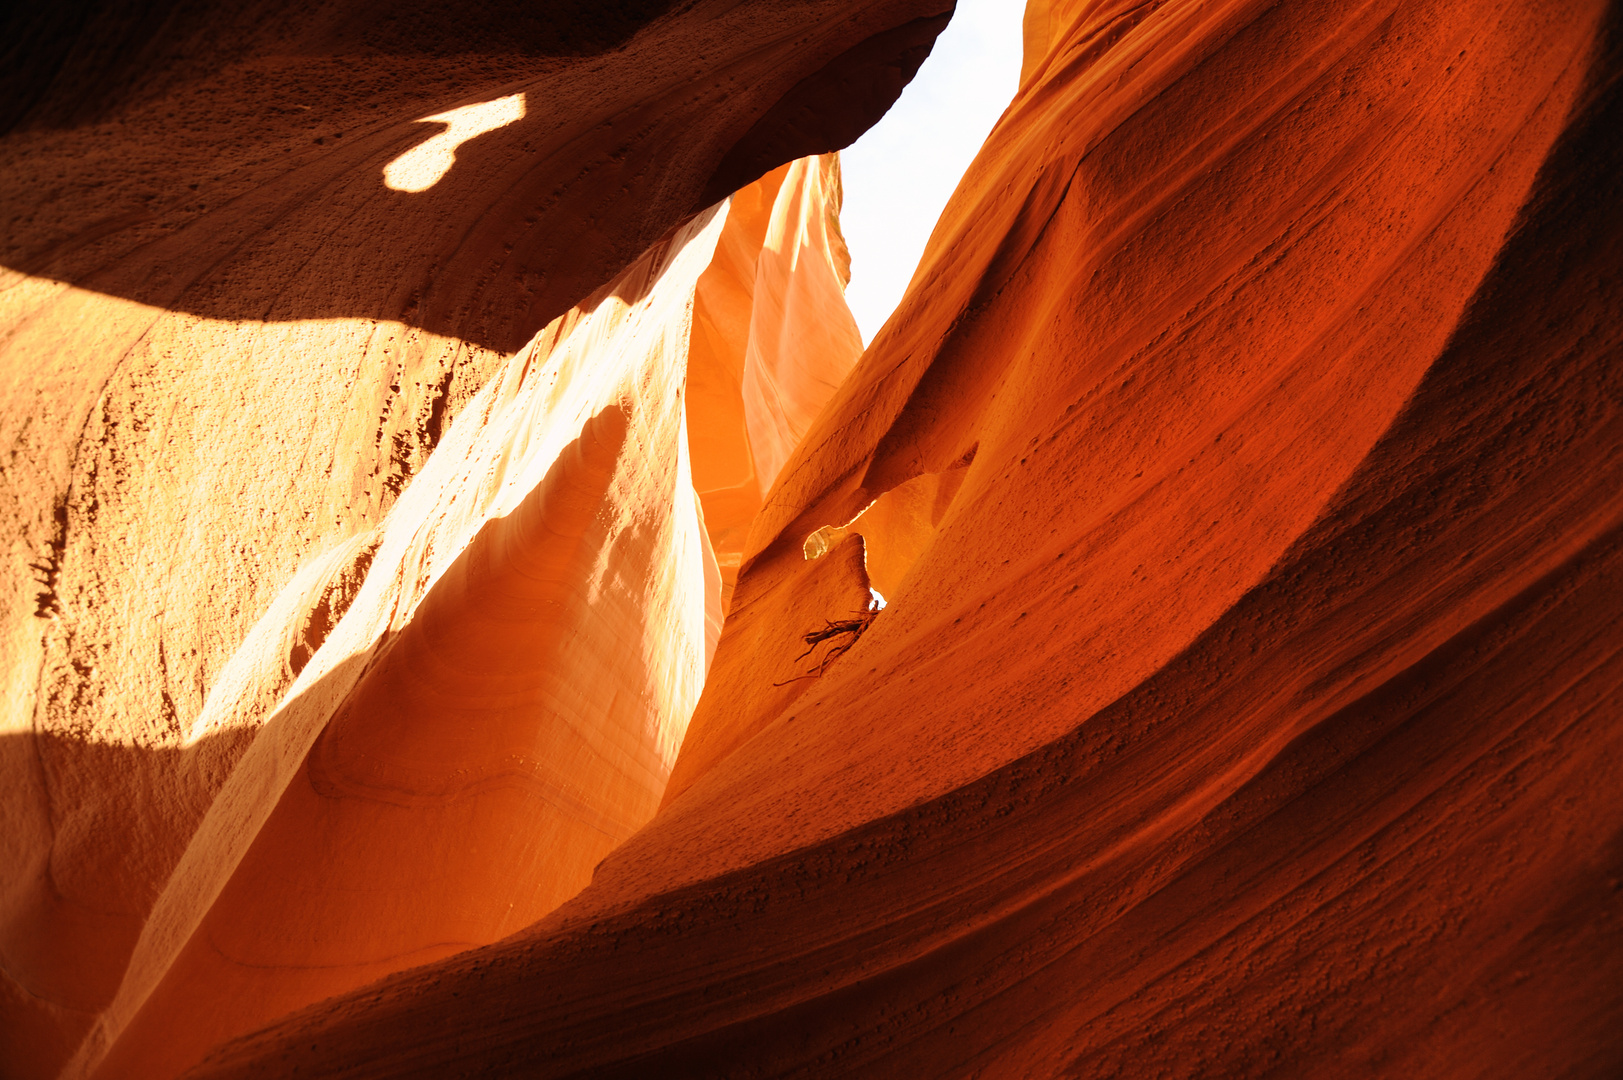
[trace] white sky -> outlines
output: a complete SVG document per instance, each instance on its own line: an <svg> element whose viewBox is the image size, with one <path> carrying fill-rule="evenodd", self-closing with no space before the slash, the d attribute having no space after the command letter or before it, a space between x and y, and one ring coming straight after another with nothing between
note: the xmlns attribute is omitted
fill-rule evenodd
<svg viewBox="0 0 1623 1080"><path fill-rule="evenodd" d="M846 295L866 343L872 339L901 298L946 201L1017 88L1021 57L1022 0L958 0L955 14L912 83L885 117L842 154L844 200L841 225L852 254L852 279Z"/></svg>

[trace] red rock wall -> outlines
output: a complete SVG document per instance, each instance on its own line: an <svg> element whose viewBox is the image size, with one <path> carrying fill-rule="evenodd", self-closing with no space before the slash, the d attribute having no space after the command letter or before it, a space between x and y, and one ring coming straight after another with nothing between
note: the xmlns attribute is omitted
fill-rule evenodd
<svg viewBox="0 0 1623 1080"><path fill-rule="evenodd" d="M843 298L851 261L838 225L841 191L837 156L797 160L731 197L728 222L715 257L698 284L688 382L689 439L694 449L694 484L699 494L729 601L751 523L786 460L862 353L861 335Z"/></svg>
<svg viewBox="0 0 1623 1080"><path fill-rule="evenodd" d="M381 643L361 630L392 634L494 504L484 489L395 530L435 538L428 548L386 554L388 521L452 430L541 329L618 275L633 293L650 270L627 268L720 196L797 156L834 149L884 112L944 24L948 0L683 5L578 3L147 5L111 1L21 10L6 41L0 275L0 510L12 572L0 598L0 1035L6 1076L53 1076L90 1032L75 1069L94 1063L169 968L298 771L307 746ZM635 796L587 787L586 801L632 802L593 843L559 842L573 868L514 907L536 914L573 889L567 882L656 805L688 688L654 670L665 727L634 748L609 752ZM404 174L400 162L495 101L504 122L460 143L439 172ZM411 942L344 955L350 981L425 955ZM629 593L657 595L676 564L644 553ZM500 936L507 924L459 911L467 923L429 949ZM673 511L684 559L720 588L688 523ZM303 916L273 891L239 887L295 925ZM810 92L828 107L809 123L797 113ZM328 896L304 922L338 919ZM661 476L688 466L660 447ZM690 632L686 600L666 632Z"/></svg>
<svg viewBox="0 0 1623 1080"><path fill-rule="evenodd" d="M123 991L70 1072L93 1065L101 1043L111 1044L99 1076L174 1076L210 1047L291 1010L395 971L496 940L531 923L580 889L595 863L653 816L705 673L705 543L688 467L682 387L693 287L723 226L724 211L684 229L515 356L467 410L380 528L377 552L356 602L241 761L168 886L202 892L221 864L235 866L176 956L139 948ZM243 821L242 792L282 782L281 795L263 822ZM332 712L289 716L305 698L341 700ZM267 777L276 760L305 754L290 778ZM250 831L253 843L239 854L220 835ZM172 902L157 909L159 923L185 918Z"/></svg>
<svg viewBox="0 0 1623 1080"><path fill-rule="evenodd" d="M310 1009L220 1052L197 1076L941 1075L1608 1077L1623 1067L1619 997L1623 644L1623 363L1623 13L1606 3L1078 3L1045 3L1021 90L947 209L908 296L791 458L752 528L728 622L663 811L607 858L583 893L521 934ZM829 526L860 533L864 508L913 482L877 534L907 535L890 604L819 679L774 689L797 641L863 580L850 538L807 562L806 538Z"/></svg>
<svg viewBox="0 0 1623 1080"><path fill-rule="evenodd" d="M508 361L473 402L379 528L364 587L233 775L169 885L169 895L201 892L222 864L235 867L176 956L139 948L120 994L68 1071L110 1076L174 1076L215 1044L300 1007L399 970L495 941L529 925L583 888L598 862L654 816L695 704L722 617L722 583L696 494L689 433L745 416L768 447L794 441L793 413L817 410L860 349L774 356L780 410L761 416L748 379L725 395L686 392L699 327L694 317L722 239L756 238L750 339L823 343L836 314L854 328L828 246L802 248L806 217L824 224L820 175L837 175L837 164L810 157L789 164L739 194L744 213L732 220L730 200L661 243ZM282 793L263 823L244 821L243 792L279 784ZM272 763L308 751L291 778L268 778ZM238 862L221 836L251 830L254 839ZM173 902L158 909L158 925L186 918ZM342 700L334 711L299 710L305 700ZM764 206L764 245L749 211ZM750 452L717 468L751 467Z"/></svg>

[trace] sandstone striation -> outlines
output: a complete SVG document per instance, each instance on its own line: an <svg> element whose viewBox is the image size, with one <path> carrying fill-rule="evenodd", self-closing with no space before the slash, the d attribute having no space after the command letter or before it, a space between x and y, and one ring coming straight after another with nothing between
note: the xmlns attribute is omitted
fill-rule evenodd
<svg viewBox="0 0 1623 1080"><path fill-rule="evenodd" d="M885 110L951 7L921 0L591 5L443 5L137 9L109 1L78 22L38 15L28 62L10 69L4 364L5 509L17 582L0 607L6 687L0 1029L8 1077L846 1076L1596 1077L1623 1070L1623 842L1623 68L1623 6L1615 1L1029 0L1021 87L949 204L901 306L864 353L846 309L836 149Z"/></svg>
<svg viewBox="0 0 1623 1080"><path fill-rule="evenodd" d="M512 3L144 5L109 2L17 12L6 85L0 425L7 450L0 491L12 575L0 603L0 851L0 1036L8 1078L89 1071L162 983L124 1067L151 1075L195 1059L214 1038L395 968L503 935L573 892L605 850L654 811L721 619L721 569L707 553L690 467L757 469L687 452L683 394L696 280L738 227L723 209L699 227L694 216L742 185L756 245L775 244L744 291L746 319L762 284L759 374L777 377L783 401L706 398L692 418L708 429L710 410L750 411L753 435L780 457L861 349L837 296L844 271L834 159L785 162L836 148L888 108L946 20L946 0L792 4ZM601 566L527 551L552 502L522 502L584 425L586 403L603 416L558 492L608 483L607 514L569 543L604 556ZM501 633L486 594L538 574L527 613L593 606L593 626ZM462 702L459 724L490 723L491 741L450 750L432 696ZM535 873L470 903L433 890L465 888L511 856ZM514 732L510 716L543 699L580 723L567 733ZM505 656L516 664L512 694L460 693ZM508 565L463 581L476 535ZM560 816L482 847L541 801ZM305 765L305 750L345 703L322 764ZM566 409L534 380L577 369ZM627 417L626 445L586 453L614 433L614 401ZM799 354L776 347L784 337L840 347ZM586 701L557 697L591 679Z"/></svg>
<svg viewBox="0 0 1623 1080"><path fill-rule="evenodd" d="M948 207L906 299L790 458L750 530L729 620L661 813L606 859L583 892L520 934L309 1009L218 1052L197 1077L796 1075L1611 1076L1623 1063L1618 994L1623 665L1617 626L1623 566L1623 274L1623 17L1617 5L1458 0L1433 5L1055 2L1034 5L1023 86ZM874 556L891 536L889 604L848 651L788 701L762 684L806 626L810 574L839 578L871 512Z"/></svg>
<svg viewBox="0 0 1623 1080"><path fill-rule="evenodd" d="M711 264L697 286L687 388L694 477L729 601L751 523L787 458L862 352L860 333L843 297L850 261L837 225L841 195L837 156L795 161L730 197L728 224Z"/></svg>
<svg viewBox="0 0 1623 1080"><path fill-rule="evenodd" d="M688 224L510 358L466 410L378 529L364 587L233 774L168 888L173 896L218 865L226 834L253 832L253 842L127 1027L114 1027L142 987L134 978L72 1070L90 1067L103 1042L112 1042L97 1076L173 1076L214 1044L295 1009L401 969L495 941L529 925L581 890L602 858L655 814L723 622L723 579L698 501L689 431L715 429L742 415L763 455L713 463L734 471L795 440L794 422L822 407L861 347L830 348L826 332L837 311L855 334L826 228L837 210L837 158L796 160L738 194L746 212L733 219L729 202ZM725 241L759 246L747 302L745 378L725 395L685 393L699 327L694 318ZM264 787L271 756L306 755L263 823L247 824L244 785ZM821 345L805 359L787 349L765 361L756 340ZM161 959L138 948L133 977ZM184 917L172 901L154 919L161 925ZM334 709L299 709L304 699L342 702Z"/></svg>
<svg viewBox="0 0 1623 1080"><path fill-rule="evenodd" d="M580 890L595 863L652 817L703 679L707 596L706 554L685 445L681 387L691 293L722 222L711 216L680 232L512 358L465 412L381 526L365 586L288 697L339 700L338 708L272 716L216 802L170 885L170 895L217 864L226 834L252 831L253 842L128 1026L105 1036L115 1041L99 1076L173 1076L222 1039L389 972L491 942L525 926ZM270 749L282 760L304 756L263 823L244 822L243 785L267 786ZM138 947L132 976L160 959ZM159 924L181 918L173 901L155 912Z"/></svg>

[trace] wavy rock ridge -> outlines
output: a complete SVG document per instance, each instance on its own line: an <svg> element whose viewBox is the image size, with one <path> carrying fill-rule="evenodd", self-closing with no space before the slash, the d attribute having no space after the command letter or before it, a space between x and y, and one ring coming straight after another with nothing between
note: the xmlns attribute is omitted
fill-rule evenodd
<svg viewBox="0 0 1623 1080"><path fill-rule="evenodd" d="M283 524L226 523L213 492L167 501L177 476L229 476L186 449L131 402L186 400L151 376L120 396L91 367L109 333L143 357L213 333L285 363L328 324L241 318L226 271L165 299L99 282L152 279L159 249L206 261L202 238L86 237L19 265L9 356L70 342L53 384L97 388L26 421L22 401L62 401L16 375L8 409L20 551L47 568L8 640L34 733L4 768L70 734L38 789L77 811L18 831L6 945L8 1043L32 1072L174 1073L221 1039L338 992L213 1051L189 1076L1612 1076L1623 1064L1619 997L1623 599L1623 9L1613 2L1030 2L1021 88L948 207L903 304L854 367L832 163L803 157L858 131L939 21L928 5L687 6L626 37L605 22L585 58L546 61L562 118L608 116L630 141L574 125L537 158L516 120L462 145L444 181L492 178L411 221L361 207L396 252L426 223L490 232L433 269L460 300L396 310L399 338L477 358L478 395L439 406L447 434L403 456L397 499L335 498L364 527L314 539ZM142 613L213 613L226 595L267 614L201 622L218 652L189 731L245 731L204 759L134 725L146 682L185 637L142 653ZM169 554L97 555L168 533L196 506L199 551L255 538L278 566L193 599ZM571 186L545 211L576 248L515 245L522 207L588 161L644 182ZM379 181L405 137L280 173L396 199ZM82 836L114 810L161 822L175 853L111 862ZM338 232L299 246L254 217L275 266L353 256ZM98 938L72 932L130 880L154 886ZM173 744L142 788L96 754ZM291 446L326 445L294 421L339 413L332 396L275 412ZM535 735L533 702L564 698L593 723ZM692 72L772 76L760 93L726 94ZM72 145L85 128L26 128L15 146ZM61 435L100 409L101 457ZM30 896L87 898L29 924ZM322 336L323 348L374 380L364 352ZM679 133L709 130L708 106L729 132L700 152ZM93 979L97 958L133 956L115 986ZM417 56L384 33L367 64ZM713 211L697 211L767 168L795 158ZM480 166L480 139L507 156L507 179ZM804 653L807 636L849 617L854 628ZM396 906L398 874L430 901ZM416 352L400 369L439 386Z"/></svg>
<svg viewBox="0 0 1623 1080"><path fill-rule="evenodd" d="M779 169L724 204L684 227L510 358L467 408L379 527L322 558L271 608L284 622L255 628L247 652L291 631L325 575L364 552L365 580L269 714L203 715L185 739L190 746L230 727L258 728L161 894L118 993L67 1071L112 1076L173 1076L215 1043L301 1006L396 970L497 940L529 924L581 889L596 863L655 813L724 618L723 577L693 483L696 463L714 472L753 470L796 437L855 360L861 344L843 298L843 245L837 242L838 161L807 158ZM734 303L752 347L735 358L707 354L695 311ZM750 445L691 454L688 429L720 430L732 422L744 426ZM758 253L742 286L722 258L752 246ZM818 343L809 363L772 342ZM712 376L708 394L686 393L691 371Z"/></svg>
<svg viewBox="0 0 1623 1080"><path fill-rule="evenodd" d="M753 525L728 623L661 814L607 858L583 893L523 933L312 1009L223 1051L198 1076L629 1075L1606 1076L1623 1062L1616 993L1618 847L1620 475L1620 26L1616 6L1463 2L1416 7L1369 4L1035 4L1025 83L948 208L908 296L797 450ZM820 679L765 691L807 596L851 578L827 529L853 533L890 497L881 534L904 536L890 605Z"/></svg>
<svg viewBox="0 0 1623 1080"><path fill-rule="evenodd" d="M128 1030L105 1075L172 1075L219 1039L389 971L503 936L576 892L600 857L654 812L723 617L724 568L715 561L693 486L730 478L737 491L716 512L715 546L737 571L727 514L749 521L782 457L861 350L841 293L846 275L836 159L774 157L829 149L882 114L945 21L942 5L899 2L849 14L838 5L627 5L596 15L576 5L421 4L380 14L336 3L317 11L189 6L150 26L116 3L91 7L58 69L36 50L32 103L3 142L12 219L3 255L7 542L17 571L4 598L3 861L0 1022L7 1076L85 1075ZM693 337L693 311L722 311L759 337L722 357ZM810 93L837 104L813 124L775 114ZM744 445L694 445L687 432L745 428ZM677 114L706 114L706 138L687 140ZM716 81L694 87L692 55L708 55ZM749 273L716 284L716 250ZM37 11L35 44L65 29ZM141 63L115 47L152 34ZM706 205L765 171L720 212ZM536 18L574 26L550 37Z"/></svg>
<svg viewBox="0 0 1623 1080"><path fill-rule="evenodd" d="M699 506L687 431L746 415L771 446L794 437L783 415L763 412L749 382L711 399L687 394L697 304L713 291L714 251L771 233L750 289L760 295L744 319L761 339L818 339L778 298L793 290L825 321L845 311L839 270L827 261L823 187L832 165L811 157L782 168L742 193L736 218L725 204L684 227L511 358L470 406L379 528L365 586L239 765L170 884L153 924L196 922L177 956L139 948L119 1000L74 1064L89 1064L102 1042L112 1043L98 1076L174 1075L214 1044L299 1007L398 970L503 938L552 910L587 883L592 868L654 815L695 703L722 618L722 579ZM811 371L786 356L774 370L801 395L784 399L813 412L855 360L861 346L821 350ZM176 898L234 866L201 916ZM261 808L241 791L273 784L282 794L264 820L241 820ZM272 782L263 775L273 754L298 770ZM294 711L306 698L341 702L331 711ZM221 835L252 835L251 846L237 853ZM162 964L161 980L148 992L139 976Z"/></svg>

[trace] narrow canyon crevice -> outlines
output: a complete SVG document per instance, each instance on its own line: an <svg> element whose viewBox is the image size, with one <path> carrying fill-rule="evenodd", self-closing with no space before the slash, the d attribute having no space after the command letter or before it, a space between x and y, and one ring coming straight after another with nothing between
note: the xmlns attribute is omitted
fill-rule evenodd
<svg viewBox="0 0 1623 1080"><path fill-rule="evenodd" d="M1621 1068L1623 723L1623 6L1612 0L1278 1L1028 0L1020 88L948 203L902 304L865 349L848 307L839 151L889 109L950 19L952 0L405 3L81 3L11 16L0 103L7 229L0 245L0 506L13 571L0 602L0 1073L9 1078L840 1076L1611 1077Z"/></svg>
<svg viewBox="0 0 1623 1080"><path fill-rule="evenodd" d="M20 12L23 64L8 69L7 191L29 205L4 237L5 505L14 555L31 567L3 607L7 864L0 997L8 1075L173 1075L221 1039L379 975L509 934L577 891L606 852L653 814L715 645L749 521L785 457L862 348L840 294L849 271L838 227L838 159L807 156L877 120L917 67L951 4L896 2L849 14L838 5L515 6L424 4L386 12L339 2L311 11L87 4L77 20ZM517 614L446 594L486 521L506 520L589 416L623 413L632 423L579 564ZM369 795L315 782L302 760L325 728L327 747L383 739L341 769L344 776L400 773ZM529 657L453 722L441 707L503 671L494 642ZM783 114L802 83L820 86L821 126ZM437 740L504 722L512 732L456 753ZM340 886L321 851L373 851ZM397 807L387 794L417 777L429 806ZM690 96L695 51L719 65L698 99ZM723 171L746 186L716 209L706 193ZM469 645L467 616L495 618L486 647ZM398 741L415 714L426 742ZM674 116L705 117L698 141ZM404 656L440 656L441 676Z"/></svg>

